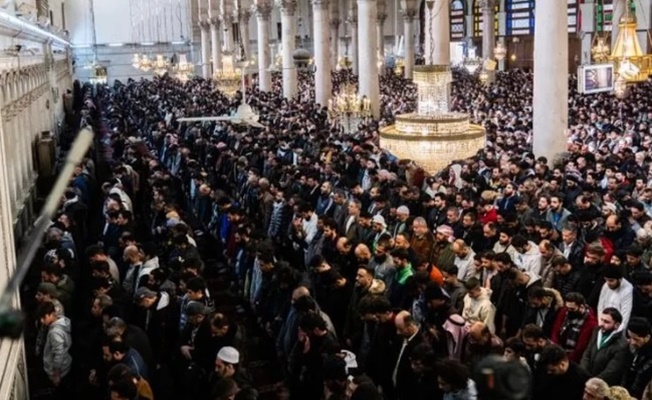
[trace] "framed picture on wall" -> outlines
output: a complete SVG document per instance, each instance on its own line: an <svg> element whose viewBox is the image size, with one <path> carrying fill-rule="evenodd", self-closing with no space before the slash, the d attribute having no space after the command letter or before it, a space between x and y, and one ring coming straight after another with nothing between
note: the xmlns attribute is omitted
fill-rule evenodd
<svg viewBox="0 0 652 400"><path fill-rule="evenodd" d="M595 64L593 65L583 65L578 67L578 92L585 94L590 94L604 92L609 92L614 90L614 84L615 80L614 73L614 64Z"/></svg>

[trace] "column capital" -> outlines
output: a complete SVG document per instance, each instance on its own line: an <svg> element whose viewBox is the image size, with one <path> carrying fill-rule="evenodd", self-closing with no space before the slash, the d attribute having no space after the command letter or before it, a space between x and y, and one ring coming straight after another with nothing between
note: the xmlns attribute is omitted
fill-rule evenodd
<svg viewBox="0 0 652 400"><path fill-rule="evenodd" d="M276 4L278 5L280 9L283 14L292 16L296 14L298 4L297 0L276 0Z"/></svg>
<svg viewBox="0 0 652 400"><path fill-rule="evenodd" d="M406 20L412 20L416 19L418 13L417 0L401 0L399 4L400 4L400 12Z"/></svg>
<svg viewBox="0 0 652 400"><path fill-rule="evenodd" d="M334 29L338 29L341 23L341 20L338 18L331 18L329 22L330 26Z"/></svg>
<svg viewBox="0 0 652 400"><path fill-rule="evenodd" d="M384 0L377 0L376 6L378 15L387 15L386 11L387 7L386 1Z"/></svg>
<svg viewBox="0 0 652 400"><path fill-rule="evenodd" d="M381 25L383 25L385 22L388 16L387 13L380 13L380 11L377 15L377 23Z"/></svg>
<svg viewBox="0 0 652 400"><path fill-rule="evenodd" d="M248 9L240 9L237 14L236 17L236 18L238 21L242 21L243 23L248 24L248 22L251 16L251 11Z"/></svg>
<svg viewBox="0 0 652 400"><path fill-rule="evenodd" d="M496 0L479 0L479 7L481 8L482 12L494 12L496 4Z"/></svg>
<svg viewBox="0 0 652 400"><path fill-rule="evenodd" d="M313 8L318 9L327 9L329 5L329 0L311 0L311 1Z"/></svg>
<svg viewBox="0 0 652 400"><path fill-rule="evenodd" d="M210 27L210 22L208 19L204 19L200 21L199 20L199 25L202 30L208 30Z"/></svg>
<svg viewBox="0 0 652 400"><path fill-rule="evenodd" d="M219 27L220 23L220 21L219 17L215 16L212 16L209 20L211 27L215 27L215 28Z"/></svg>
<svg viewBox="0 0 652 400"><path fill-rule="evenodd" d="M253 6L252 9L258 18L264 20L269 20L273 9L273 3L268 1L262 0L257 0Z"/></svg>

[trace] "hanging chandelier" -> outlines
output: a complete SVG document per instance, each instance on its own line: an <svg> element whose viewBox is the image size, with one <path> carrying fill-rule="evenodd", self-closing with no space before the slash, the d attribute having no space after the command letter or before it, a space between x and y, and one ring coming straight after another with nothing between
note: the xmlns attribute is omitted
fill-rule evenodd
<svg viewBox="0 0 652 400"><path fill-rule="evenodd" d="M337 61L336 70L338 71L351 69L352 63L348 56L344 56L339 58L338 63Z"/></svg>
<svg viewBox="0 0 652 400"><path fill-rule="evenodd" d="M156 58L152 65L153 71L156 75L161 76L168 72L170 65L169 61L161 54L157 54Z"/></svg>
<svg viewBox="0 0 652 400"><path fill-rule="evenodd" d="M175 76L180 82L185 83L190 79L193 74L194 70L194 66L192 63L188 62L187 58L185 54L180 54L178 62L174 68Z"/></svg>
<svg viewBox="0 0 652 400"><path fill-rule="evenodd" d="M335 97L328 101L328 116L331 123L336 124L343 128L344 132L348 134L352 134L356 132L359 125L372 116L371 111L371 102L366 96L358 97L356 85L350 83L346 83Z"/></svg>
<svg viewBox="0 0 652 400"><path fill-rule="evenodd" d="M133 56L132 61L132 66L137 69L140 69L141 67L141 59L139 54L137 53L136 52Z"/></svg>
<svg viewBox="0 0 652 400"><path fill-rule="evenodd" d="M426 65L414 67L414 80L418 89L417 111L413 113L397 115L395 124L380 129L380 143L381 147L400 159L412 160L430 173L436 173L449 165L452 160L470 158L485 146L486 134L484 128L470 123L468 114L464 114L450 111L450 87L453 80L449 65Z"/></svg>
<svg viewBox="0 0 652 400"><path fill-rule="evenodd" d="M395 61L394 74L398 76L402 76L404 73L404 69L405 65L404 60L402 57L398 57Z"/></svg>
<svg viewBox="0 0 652 400"><path fill-rule="evenodd" d="M638 82L645 81L652 72L652 55L644 53L642 49L638 38L636 18L631 9L632 6L631 1L627 1L625 13L621 18L619 22L619 30L611 54L607 59L614 63L618 76L623 78L627 82Z"/></svg>
<svg viewBox="0 0 652 400"><path fill-rule="evenodd" d="M606 61L609 55L610 50L609 46L606 42L606 38L596 36L595 44L591 49L591 53L594 61L600 63Z"/></svg>
<svg viewBox="0 0 652 400"><path fill-rule="evenodd" d="M496 60L500 61L504 60L507 54L507 49L505 45L502 41L499 41L495 47L494 50L494 56Z"/></svg>
<svg viewBox="0 0 652 400"><path fill-rule="evenodd" d="M476 50L473 46L473 48L469 48L468 52L467 57L465 57L462 63L469 73L473 74L481 67L482 63L482 59L476 55Z"/></svg>
<svg viewBox="0 0 652 400"><path fill-rule="evenodd" d="M140 69L144 72L148 72L153 68L153 64L152 60L147 56L149 55L143 55L140 60Z"/></svg>
<svg viewBox="0 0 652 400"><path fill-rule="evenodd" d="M224 52L222 59L222 69L214 72L213 77L216 88L227 96L232 97L239 89L242 76L242 71L234 66L234 56L232 52Z"/></svg>

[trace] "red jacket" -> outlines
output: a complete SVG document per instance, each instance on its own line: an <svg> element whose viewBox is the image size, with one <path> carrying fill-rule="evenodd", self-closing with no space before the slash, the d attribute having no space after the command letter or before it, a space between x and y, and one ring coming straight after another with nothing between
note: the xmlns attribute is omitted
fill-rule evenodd
<svg viewBox="0 0 652 400"><path fill-rule="evenodd" d="M589 309L589 313L580 331L575 348L567 355L570 361L580 362L583 354L589 343L591 338L593 329L598 325L597 319L593 310ZM552 329L552 341L560 346L564 347L563 343L560 343L559 334L568 311L567 307L563 307L558 313Z"/></svg>
<svg viewBox="0 0 652 400"><path fill-rule="evenodd" d="M480 214L479 219L481 224L484 225L490 222L496 223L498 219L498 213L496 208L492 208L489 212L484 212L484 211Z"/></svg>

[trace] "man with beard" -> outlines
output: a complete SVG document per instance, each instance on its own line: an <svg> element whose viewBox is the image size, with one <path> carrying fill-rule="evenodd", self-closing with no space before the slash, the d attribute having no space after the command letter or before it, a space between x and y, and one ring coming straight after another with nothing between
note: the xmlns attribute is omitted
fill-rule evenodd
<svg viewBox="0 0 652 400"><path fill-rule="evenodd" d="M612 243L614 249L626 249L634 242L636 235L628 223L616 215L610 215L606 221L606 231L605 235Z"/></svg>
<svg viewBox="0 0 652 400"><path fill-rule="evenodd" d="M521 336L527 352L526 355L526 359L531 371L536 371L538 367L537 363L540 357L541 352L545 346L552 343L546 336L541 328L533 324L529 324L524 327L521 332Z"/></svg>
<svg viewBox="0 0 652 400"><path fill-rule="evenodd" d="M641 398L645 388L652 378L652 341L650 340L652 336L652 330L647 320L638 317L632 319L627 327L627 335L630 347L633 354L629 366L625 368L625 374L622 381L622 386L625 387L633 398Z"/></svg>
<svg viewBox="0 0 652 400"><path fill-rule="evenodd" d="M629 354L628 342L622 334L622 316L616 308L606 308L600 315L597 327L593 329L591 338L581 360L581 365L590 375L603 380L610 385L617 385L621 383L622 378Z"/></svg>
<svg viewBox="0 0 652 400"><path fill-rule="evenodd" d="M463 353L463 362L472 370L474 370L477 364L486 357L493 354L498 355L503 355L503 343L501 339L490 331L490 329L484 322L475 322L471 324L464 348Z"/></svg>
<svg viewBox="0 0 652 400"><path fill-rule="evenodd" d="M618 267L610 267L605 268L603 275L605 282L601 288L597 310L600 314L605 308L612 307L617 308L623 316L623 326L627 326L630 318L633 305L633 288L632 284L623 278L622 270Z"/></svg>
<svg viewBox="0 0 652 400"><path fill-rule="evenodd" d="M581 270L578 286L578 290L587 300L587 304L592 308L597 307L602 286L604 283L603 277L604 271L604 260L605 252L601 244L594 243L587 248L584 260L584 266Z"/></svg>
<svg viewBox="0 0 652 400"><path fill-rule="evenodd" d="M240 355L237 349L227 346L220 349L215 360L215 374L213 380L213 389L224 379L231 379L236 382L241 391L245 390L250 393L256 393L252 386L252 381L246 370L240 365L241 359Z"/></svg>
<svg viewBox="0 0 652 400"><path fill-rule="evenodd" d="M563 207L563 196L559 194L554 194L550 196L550 207L546 214L545 220L551 223L556 231L561 231L566 221L571 214L567 209Z"/></svg>
<svg viewBox="0 0 652 400"><path fill-rule="evenodd" d="M365 265L360 265L357 270L357 274L355 280L355 286L350 299L347 309L347 314L343 331L345 340L348 348L358 350L362 342L364 326L360 318L359 307L360 302L366 295L383 294L386 285L381 281L373 279L374 271Z"/></svg>
<svg viewBox="0 0 652 400"><path fill-rule="evenodd" d="M149 371L147 365L140 354L133 348L129 346L126 342L113 340L107 338L102 344L103 360L111 366L120 363L126 364L133 373L149 381Z"/></svg>
<svg viewBox="0 0 652 400"><path fill-rule="evenodd" d="M376 244L373 258L369 262L369 267L374 269L374 278L377 279L382 280L388 288L393 284L396 274L395 263L393 257L388 253L392 251L391 244L391 240L389 236L382 236ZM405 250L406 254L407 250Z"/></svg>

